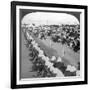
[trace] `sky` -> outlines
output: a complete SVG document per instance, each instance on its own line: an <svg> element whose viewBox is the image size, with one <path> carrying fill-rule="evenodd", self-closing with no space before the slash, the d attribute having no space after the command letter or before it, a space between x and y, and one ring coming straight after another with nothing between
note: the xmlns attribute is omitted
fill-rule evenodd
<svg viewBox="0 0 90 90"><path fill-rule="evenodd" d="M29 17L30 20L32 19L30 17L33 16L32 20L33 19L33 22L35 19L34 19L36 17L37 14L36 15L34 13L51 13L51 15L48 16L52 16L52 19L51 22L53 22L54 21L55 22L55 19L58 20L58 18L59 18L59 22L61 19L59 18L59 14L60 16L63 16L62 18L63 18L62 21L66 21L66 20L69 21L67 20L68 18L70 18L70 15L71 15L71 21L74 21L76 17L76 22L78 22L78 21L80 22L80 12L74 12L72 11L72 12L68 11L66 12L66 11L47 11L47 10L31 10L31 9L22 9L20 10L20 22L23 19L23 17L27 16L27 19ZM39 22L41 17L42 16L42 18L45 18L45 15L43 14L43 16L42 15L40 16L39 14L37 18L39 18ZM56 12L58 15L57 16L58 18L55 17L53 17L53 15L55 15ZM63 13L68 14L68 16L65 16ZM49 19L47 20L48 23L48 20L49 20L49 22L51 21ZM67 19L66 18L64 18L64 16L67 17ZM30 13L33 14L33 15L30 15ZM74 17L74 20L73 19L72 17ZM63 14L63 15L60 15L60 14ZM74 15L72 16L72 15ZM34 15L34 16L33 16ZM42 20L41 21L42 21Z"/></svg>
<svg viewBox="0 0 90 90"><path fill-rule="evenodd" d="M50 25L57 24L55 25L60 24L58 25L65 24L79 24L79 20L73 15L65 13L60 13L46 12L31 12L33 13L26 14L21 21L22 24L26 23L24 24L30 24L34 23L36 25L40 25L45 24L48 25L46 24Z"/></svg>

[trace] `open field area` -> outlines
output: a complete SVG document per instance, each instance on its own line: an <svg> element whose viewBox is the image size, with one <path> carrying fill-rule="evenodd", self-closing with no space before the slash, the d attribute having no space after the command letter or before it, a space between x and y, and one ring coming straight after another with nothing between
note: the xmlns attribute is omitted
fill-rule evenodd
<svg viewBox="0 0 90 90"><path fill-rule="evenodd" d="M71 49L65 45L63 45L60 43L53 43L55 42L51 41L51 47L50 44L50 39L49 38L45 40L41 40L34 37L34 38L39 45L40 45L41 49L43 49L49 57L53 56L60 57L58 56L62 57L62 61L66 64L70 64L76 66L77 66L77 64L80 60L80 53L76 53ZM63 57L63 53L65 53L64 55Z"/></svg>

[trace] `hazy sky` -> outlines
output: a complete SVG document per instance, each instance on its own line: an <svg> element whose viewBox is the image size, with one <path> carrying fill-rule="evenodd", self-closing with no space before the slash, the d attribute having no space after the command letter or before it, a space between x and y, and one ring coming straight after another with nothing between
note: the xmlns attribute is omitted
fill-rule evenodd
<svg viewBox="0 0 90 90"><path fill-rule="evenodd" d="M82 12L75 12L71 11L73 12L67 11L54 11L42 10L37 10L33 9L35 10L29 9L20 9L20 21L21 21L23 17L30 14L30 13L41 12L45 13L46 11L46 13L49 12L50 14L50 12L54 14L55 13L60 14L61 13L65 13L71 15L72 15L77 18L77 19L80 23L80 13ZM54 19L52 17L52 21L54 21ZM64 21L66 20L65 18ZM34 16L35 16L35 15L34 14ZM52 16L52 15L51 14L51 16ZM57 14L57 16L58 16L58 15ZM64 16L65 16L65 15L64 14ZM68 16L67 15L67 17L68 17ZM72 18L72 20L73 20L73 19Z"/></svg>
<svg viewBox="0 0 90 90"><path fill-rule="evenodd" d="M26 23L24 24L30 24L34 23L36 25L49 24L51 25L56 24L79 24L79 20L73 15L65 13L59 13L45 12L35 12L27 14L23 17L23 18L21 22L22 22L22 24Z"/></svg>
<svg viewBox="0 0 90 90"><path fill-rule="evenodd" d="M47 10L49 11L45 10L37 10L33 9L35 10L31 9L20 9L20 21L23 17L24 16L29 13L36 12L47 12L60 13L67 13L73 15L80 21L80 13L82 12L77 12L71 11L73 12L67 11L51 11Z"/></svg>

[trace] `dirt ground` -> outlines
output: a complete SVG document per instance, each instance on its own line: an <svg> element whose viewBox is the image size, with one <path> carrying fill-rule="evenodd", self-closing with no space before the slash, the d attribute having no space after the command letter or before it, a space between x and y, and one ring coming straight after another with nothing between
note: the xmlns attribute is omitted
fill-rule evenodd
<svg viewBox="0 0 90 90"><path fill-rule="evenodd" d="M45 40L41 40L34 37L36 41L47 54L49 57L54 56L63 58L62 59L62 60L66 65L69 64L73 65L77 67L77 64L80 60L80 53L76 53L71 49L65 45L63 45L60 43L54 43L54 42L49 40L49 38Z"/></svg>

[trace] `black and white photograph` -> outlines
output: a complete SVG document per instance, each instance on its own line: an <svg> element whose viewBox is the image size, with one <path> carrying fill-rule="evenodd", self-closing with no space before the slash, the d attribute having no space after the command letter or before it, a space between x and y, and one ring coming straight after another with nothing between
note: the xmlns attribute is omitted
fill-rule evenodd
<svg viewBox="0 0 90 90"><path fill-rule="evenodd" d="M21 30L20 28L21 34L21 73L21 78L32 78L57 77L80 76L80 12L72 12L69 13L64 11L59 13L49 12L40 12L32 10L28 10L25 15L25 10L21 10L21 13L19 13L23 16L21 19ZM27 15L27 12L31 12L29 13ZM75 13L75 15L73 14ZM24 17L23 15L24 13Z"/></svg>
<svg viewBox="0 0 90 90"><path fill-rule="evenodd" d="M16 4L17 5L16 8L16 81L17 85L28 84L36 84L53 83L76 82L85 81L85 54L84 56L85 48L84 50L85 44L84 45L85 35L84 29L86 28L85 25L85 10L81 8L77 9L78 8L64 8L63 6L61 7L45 7L40 4L42 6L35 6L31 4L31 6L20 6ZM49 6L48 3L47 6Z"/></svg>

